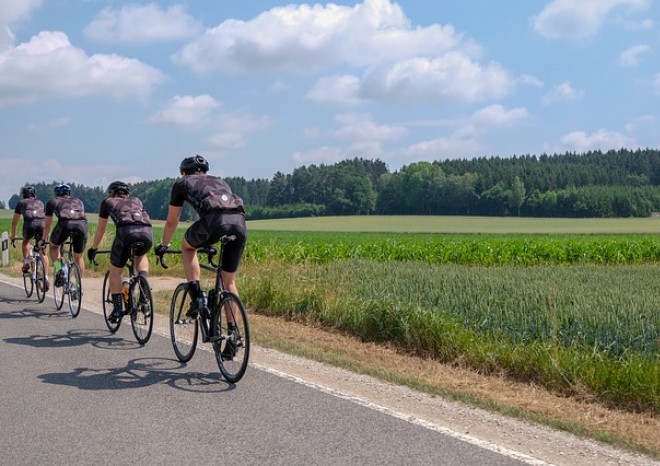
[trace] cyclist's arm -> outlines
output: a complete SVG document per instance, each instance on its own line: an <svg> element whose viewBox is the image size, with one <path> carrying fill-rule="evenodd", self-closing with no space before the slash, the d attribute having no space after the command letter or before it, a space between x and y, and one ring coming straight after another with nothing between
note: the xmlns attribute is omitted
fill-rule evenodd
<svg viewBox="0 0 660 466"><path fill-rule="evenodd" d="M16 231L19 220L22 214L14 212L12 220L11 229L11 233L10 238L13 240L16 236Z"/></svg>
<svg viewBox="0 0 660 466"><path fill-rule="evenodd" d="M181 206L168 205L168 212L164 228L162 244L169 246L173 235L177 228L179 221L180 215L182 208Z"/></svg>
<svg viewBox="0 0 660 466"><path fill-rule="evenodd" d="M92 243L91 249L97 249L104 236L108 221L108 218L99 217L98 220L97 227Z"/></svg>

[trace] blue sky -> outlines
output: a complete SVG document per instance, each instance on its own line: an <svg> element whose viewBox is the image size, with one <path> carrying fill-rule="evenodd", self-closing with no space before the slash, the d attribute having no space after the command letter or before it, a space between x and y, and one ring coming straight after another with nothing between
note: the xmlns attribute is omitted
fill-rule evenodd
<svg viewBox="0 0 660 466"><path fill-rule="evenodd" d="M384 160L392 171L417 161L628 148L660 148L660 40L658 0L528 0L506 1L370 0L327 3L198 0L153 2L108 0L2 0L0 7L0 200L6 201L26 182L63 180L103 187L117 178L131 182L177 176L180 159L196 152L208 157L213 175L271 179L276 172L290 173L301 165L328 164L355 157Z"/></svg>

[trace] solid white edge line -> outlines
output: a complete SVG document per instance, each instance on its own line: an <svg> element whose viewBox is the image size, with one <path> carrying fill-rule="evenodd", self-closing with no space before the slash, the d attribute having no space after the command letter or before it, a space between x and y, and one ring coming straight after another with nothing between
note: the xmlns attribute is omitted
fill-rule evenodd
<svg viewBox="0 0 660 466"><path fill-rule="evenodd" d="M408 414L404 414L353 395L346 394L329 387L316 383L308 381L293 375L274 369L270 368L258 363L250 363L251 366L294 382L355 403L368 408L434 431L493 452L515 459L530 465L539 466L553 466L553 463L548 463L525 454L511 450L493 443L479 439L475 437L457 432L448 428L432 423Z"/></svg>

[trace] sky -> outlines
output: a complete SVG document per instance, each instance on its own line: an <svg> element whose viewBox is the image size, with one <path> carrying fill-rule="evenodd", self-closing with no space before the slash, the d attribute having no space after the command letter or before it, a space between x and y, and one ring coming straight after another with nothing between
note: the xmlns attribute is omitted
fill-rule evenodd
<svg viewBox="0 0 660 466"><path fill-rule="evenodd" d="M334 163L354 157L383 160L392 172L412 163L449 159L660 147L660 0L375 0L305 3L288 1L202 0L157 1L81 0L1 0L0 5L0 200L6 202L26 183L62 181L106 188L113 179L134 182L176 177L181 159L198 152L209 160L214 176L272 179L277 172L291 174L296 167Z"/></svg>

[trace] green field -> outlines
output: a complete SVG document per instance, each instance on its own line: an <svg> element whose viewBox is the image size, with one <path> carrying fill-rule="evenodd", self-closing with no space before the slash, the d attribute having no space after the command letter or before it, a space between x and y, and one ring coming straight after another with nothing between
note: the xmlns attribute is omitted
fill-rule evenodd
<svg viewBox="0 0 660 466"><path fill-rule="evenodd" d="M254 312L307 322L354 335L365 341L386 342L410 353L468 366L484 373L505 374L516 380L532 381L564 395L576 394L616 408L657 414L660 408L660 295L657 291L660 272L660 219L544 219L440 217L373 217L296 219L249 222L249 236L239 280L242 298ZM183 275L175 255L168 273ZM9 216L0 221L0 232L9 230ZM162 238L162 223L155 225L155 242ZM184 229L180 228L172 243L176 246ZM154 264L151 271L156 274L166 273ZM96 226L90 216L90 233Z"/></svg>
<svg viewBox="0 0 660 466"><path fill-rule="evenodd" d="M505 217L420 216L419 216L352 216L348 217L324 217L274 220L260 220L247 222L250 230L342 232L441 233L493 234L660 234L660 217L646 218L588 219L527 218Z"/></svg>

